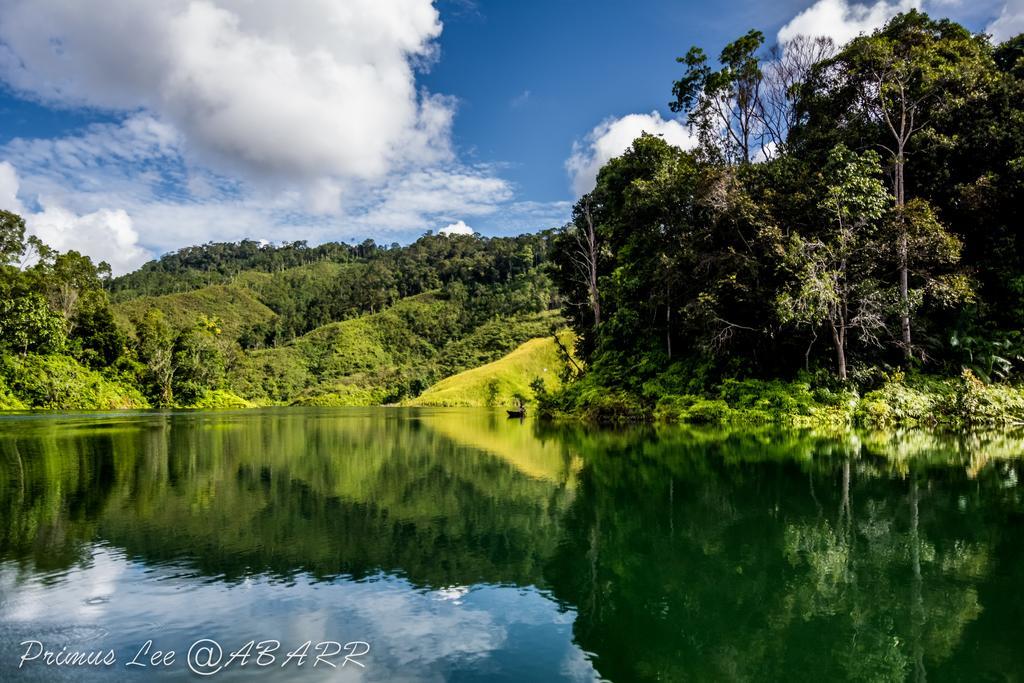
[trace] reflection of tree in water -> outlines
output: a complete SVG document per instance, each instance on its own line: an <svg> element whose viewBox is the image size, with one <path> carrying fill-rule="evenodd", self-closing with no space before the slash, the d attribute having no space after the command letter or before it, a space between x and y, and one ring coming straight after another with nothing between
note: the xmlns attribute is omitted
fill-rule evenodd
<svg viewBox="0 0 1024 683"><path fill-rule="evenodd" d="M785 554L795 570L787 585L787 611L806 621L821 621L820 628L836 630L833 653L847 676L880 680L924 679L928 663L947 659L961 640L965 627L982 612L974 584L985 576L991 554L988 539L946 538L939 544L930 542L921 525L922 509L933 503L946 507L950 502L936 486L922 496L918 472L913 470L907 480L899 480L908 490L903 498L884 498L867 491L860 506L851 499L851 462L842 464L842 498L836 522L823 516L786 526L784 541Z"/></svg>
<svg viewBox="0 0 1024 683"><path fill-rule="evenodd" d="M568 539L547 572L558 597L579 607L575 633L582 648L595 653L597 670L610 679L762 680L801 677L816 679L924 680L929 670L977 671L978 656L964 669L964 650L983 652L988 647L965 635L983 613L981 594L999 548L998 520L1022 511L1015 485L1019 462L1006 460L982 470L972 482L962 450L948 450L955 467L943 466L933 440L920 469L905 467L914 460L883 460L863 448L860 439L823 439L817 459L801 457L813 435L765 440L752 436L721 437L717 443L698 434L679 438L663 435L630 448L592 437L579 437L579 447L588 453L578 495L567 518ZM1012 566L1019 581L1021 565ZM1000 671L994 660L988 670Z"/></svg>
<svg viewBox="0 0 1024 683"><path fill-rule="evenodd" d="M84 559L83 543L95 534L95 516L105 505L113 490L115 466L111 459L111 437L103 434L88 442L62 444L55 429L41 431L35 438L22 440L7 436L0 439L0 557L8 556L32 560L33 566L43 571L62 568ZM54 457L63 448L63 456Z"/></svg>
<svg viewBox="0 0 1024 683"><path fill-rule="evenodd" d="M115 430L109 438L98 438L96 430L56 429L50 437L26 433L5 440L6 452L30 446L37 473L29 477L50 528L75 530L72 546L79 554L83 543L99 537L149 562L184 561L209 574L233 578L266 571L283 575L305 570L319 576L346 574L359 578L382 571L403 574L419 585L438 586L479 582L542 584L539 568L557 540L556 519L572 497L571 469L558 448L523 454L529 476L514 466L520 455L513 447L494 455L460 444L426 421L389 419L386 415L330 420L312 413L256 420L150 419L139 428ZM66 566L80 558L56 551L51 537L37 533L30 506L20 513L18 487L0 487L0 495L25 540L9 539L0 546L1 555L23 557L27 546L35 544L48 561ZM69 495L73 488L102 497L102 503L72 518L79 495ZM97 480L100 465L107 482Z"/></svg>
<svg viewBox="0 0 1024 683"><path fill-rule="evenodd" d="M620 432L526 426L470 415L397 420L388 410L342 419L302 411L250 417L144 417L130 423L44 425L0 436L0 557L30 560L39 568L63 568L85 559L90 541L102 539L147 562L182 561L209 575L233 579L253 573L369 576L380 571L404 575L416 586L486 583L538 585L575 612L574 636L604 676L613 679L901 679L951 671L962 674L1020 670L1005 630L1020 622L1020 601L1001 598L1018 590L1024 565L1020 493L1020 442L1004 436L964 438L918 433L899 435L760 430L722 431L633 429Z"/></svg>

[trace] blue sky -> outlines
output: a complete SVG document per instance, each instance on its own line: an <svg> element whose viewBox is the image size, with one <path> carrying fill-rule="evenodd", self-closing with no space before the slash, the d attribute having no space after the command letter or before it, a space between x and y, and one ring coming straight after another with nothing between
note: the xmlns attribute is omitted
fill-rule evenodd
<svg viewBox="0 0 1024 683"><path fill-rule="evenodd" d="M237 0L92 0L75 4L54 0L3 0L0 19L0 206L25 214L30 230L60 249L78 248L125 271L164 251L209 240L266 239L410 241L428 229L473 229L485 234L510 234L560 225L603 161L620 152L640 130L659 132L676 145L690 144L688 130L666 109L672 81L680 72L673 59L697 43L714 55L725 42L756 26L774 43L780 31L832 34L838 41L878 26L895 12L917 6L1004 38L1024 29L1024 0L881 0L860 4L844 0L736 1L714 5L690 1L464 0L298 0L288 3Z"/></svg>

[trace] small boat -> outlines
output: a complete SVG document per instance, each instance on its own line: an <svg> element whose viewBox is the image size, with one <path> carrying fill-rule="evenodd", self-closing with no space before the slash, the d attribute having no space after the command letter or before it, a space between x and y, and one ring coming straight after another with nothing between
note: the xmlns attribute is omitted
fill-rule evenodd
<svg viewBox="0 0 1024 683"><path fill-rule="evenodd" d="M524 418L526 414L526 408L520 408L513 410L507 410L508 418Z"/></svg>

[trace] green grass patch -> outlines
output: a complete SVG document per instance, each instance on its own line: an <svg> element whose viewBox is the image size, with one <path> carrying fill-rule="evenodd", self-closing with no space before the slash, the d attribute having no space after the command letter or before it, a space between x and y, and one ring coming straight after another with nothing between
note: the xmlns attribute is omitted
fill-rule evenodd
<svg viewBox="0 0 1024 683"><path fill-rule="evenodd" d="M510 353L496 361L456 374L437 383L406 404L418 406L512 406L516 393L530 398L533 393L530 384L537 377L542 378L547 391L557 390L561 385L560 375L562 364L557 345L552 337L528 340ZM572 333L561 332L560 338L566 346L572 347Z"/></svg>
<svg viewBox="0 0 1024 683"><path fill-rule="evenodd" d="M184 407L196 409L239 409L257 407L254 403L247 400L229 391L217 389L219 390L208 390L193 403Z"/></svg>

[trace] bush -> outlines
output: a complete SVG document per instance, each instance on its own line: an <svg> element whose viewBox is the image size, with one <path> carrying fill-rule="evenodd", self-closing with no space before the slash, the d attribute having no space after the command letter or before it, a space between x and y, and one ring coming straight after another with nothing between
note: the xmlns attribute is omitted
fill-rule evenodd
<svg viewBox="0 0 1024 683"><path fill-rule="evenodd" d="M229 391L223 390L209 390L204 392L195 400L189 405L184 407L199 409L233 409L250 408L255 407L255 404Z"/></svg>
<svg viewBox="0 0 1024 683"><path fill-rule="evenodd" d="M721 424L727 422L734 416L734 412L726 402L720 399L698 399L691 406L680 413L680 421L695 424Z"/></svg>
<svg viewBox="0 0 1024 683"><path fill-rule="evenodd" d="M0 377L0 410L25 410L27 407L24 403L11 393L4 380Z"/></svg>
<svg viewBox="0 0 1024 683"><path fill-rule="evenodd" d="M623 391L596 388L592 390L584 392L581 398L585 417L596 422L609 423L645 420L650 417L650 411L635 397Z"/></svg>
<svg viewBox="0 0 1024 683"><path fill-rule="evenodd" d="M102 373L82 366L70 356L28 354L24 356L4 356L0 371L11 393L26 407L69 410L84 409L133 409L149 407L147 402L137 387L126 378L110 372Z"/></svg>
<svg viewBox="0 0 1024 683"><path fill-rule="evenodd" d="M887 427L899 424L908 426L936 424L938 417L938 408L942 401L934 385L931 391L924 391L908 384L902 373L894 373L882 387L866 394L855 411L855 418L861 425L876 427Z"/></svg>
<svg viewBox="0 0 1024 683"><path fill-rule="evenodd" d="M384 397L383 390L377 389L369 389L353 385L340 385L327 392L298 396L291 404L296 406L327 407L368 406L382 404Z"/></svg>

